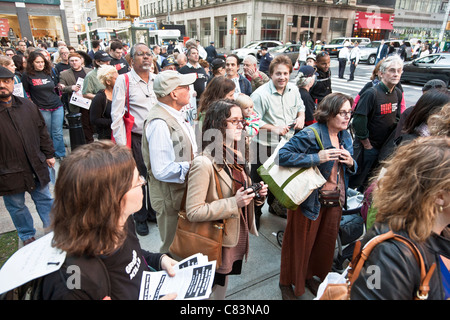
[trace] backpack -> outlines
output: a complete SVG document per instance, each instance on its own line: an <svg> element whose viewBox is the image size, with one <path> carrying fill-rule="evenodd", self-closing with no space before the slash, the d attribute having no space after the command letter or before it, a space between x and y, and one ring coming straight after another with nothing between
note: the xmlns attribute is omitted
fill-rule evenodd
<svg viewBox="0 0 450 320"><path fill-rule="evenodd" d="M350 294L352 285L357 279L365 262L376 245L390 239L402 242L413 252L416 260L420 267L420 278L421 280L419 288L416 294L413 298L416 300L426 300L430 289L429 282L436 267L436 263L433 263L428 271L426 271L424 260L419 250L413 242L407 238L390 231L374 238L366 244L362 250L361 248L361 243L359 240L355 246L352 260L347 270L347 274L344 278L338 278L332 274L327 275L327 279L321 284L321 287L326 284L323 294L320 296L320 300L350 300ZM319 294L321 289L319 288Z"/></svg>

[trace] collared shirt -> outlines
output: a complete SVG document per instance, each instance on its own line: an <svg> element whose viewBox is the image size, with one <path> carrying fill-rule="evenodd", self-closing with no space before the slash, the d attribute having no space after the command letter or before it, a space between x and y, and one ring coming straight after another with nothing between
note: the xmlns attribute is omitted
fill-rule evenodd
<svg viewBox="0 0 450 320"><path fill-rule="evenodd" d="M284 126L293 124L298 116L298 112L305 112L305 106L300 96L298 88L293 83L288 83L282 95L277 92L272 80L259 87L251 96L254 103L254 109L261 119L260 122L260 128L267 124L270 124L276 126ZM279 136L261 129L259 133L254 140L263 145L275 147L279 142ZM294 129L292 128L285 137L291 137L294 133Z"/></svg>
<svg viewBox="0 0 450 320"><path fill-rule="evenodd" d="M143 124L148 115L149 110L158 102L154 93L153 88L154 75L150 73L149 83L145 82L133 69L128 73L129 81L129 93L130 113L134 118L134 123L132 131L134 133L143 135ZM125 113L126 95L126 90L125 75L119 75L114 86L111 108L111 117L112 121L111 128L117 144L126 145L126 135L123 117Z"/></svg>
<svg viewBox="0 0 450 320"><path fill-rule="evenodd" d="M353 60L354 59L356 64L360 63L359 62L360 56L360 51L359 47L354 47L351 51L350 56L350 60Z"/></svg>
<svg viewBox="0 0 450 320"><path fill-rule="evenodd" d="M345 48L342 48L339 52L338 58L341 59L345 59L349 60L350 56L350 53L348 47L343 47Z"/></svg>
<svg viewBox="0 0 450 320"><path fill-rule="evenodd" d="M174 183L184 183L188 171L190 166L190 162L175 162L175 152L173 146L173 144L167 124L163 119L155 119L148 123L145 132L149 146L150 161L153 176L160 181ZM171 114L185 131L189 138L192 145L194 156L196 156L197 146L194 132L192 126L185 120L186 117L184 113L158 101L158 104Z"/></svg>

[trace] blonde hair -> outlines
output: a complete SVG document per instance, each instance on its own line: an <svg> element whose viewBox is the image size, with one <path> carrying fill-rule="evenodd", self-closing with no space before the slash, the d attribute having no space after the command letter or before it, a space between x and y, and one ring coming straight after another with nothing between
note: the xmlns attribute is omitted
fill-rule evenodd
<svg viewBox="0 0 450 320"><path fill-rule="evenodd" d="M243 109L254 104L252 99L247 95L240 93L236 99L235 98L235 103Z"/></svg>
<svg viewBox="0 0 450 320"><path fill-rule="evenodd" d="M382 178L378 180L378 184L373 195L373 205L377 212L376 222L386 222L393 231L406 230L410 238L417 241L425 241L431 234L438 209L435 203L438 193L444 190L450 190L450 137L419 137L409 144L399 147L395 154L385 164L386 171Z"/></svg>
<svg viewBox="0 0 450 320"><path fill-rule="evenodd" d="M430 134L436 136L445 136L450 137L450 103L445 104L441 110L437 113L429 117L427 123Z"/></svg>
<svg viewBox="0 0 450 320"><path fill-rule="evenodd" d="M10 65L12 63L14 63L13 59L11 57L5 56L0 56L0 66L6 67Z"/></svg>
<svg viewBox="0 0 450 320"><path fill-rule="evenodd" d="M117 71L115 67L111 65L103 65L98 68L97 75L98 80L105 86L107 86L107 85L106 81L111 79L116 72L117 74Z"/></svg>

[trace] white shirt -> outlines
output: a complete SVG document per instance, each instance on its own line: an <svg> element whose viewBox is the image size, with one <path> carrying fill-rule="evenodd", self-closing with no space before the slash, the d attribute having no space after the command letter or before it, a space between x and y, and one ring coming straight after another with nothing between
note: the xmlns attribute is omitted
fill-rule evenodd
<svg viewBox="0 0 450 320"><path fill-rule="evenodd" d="M129 77L129 92L130 114L135 117L132 132L138 134L143 134L143 124L148 115L149 109L158 102L155 94L153 90L153 83L155 75L150 73L148 84L133 69L127 73ZM119 75L114 86L111 108L111 115L112 121L111 128L117 144L126 145L126 135L123 117L125 113L126 91L125 75Z"/></svg>
<svg viewBox="0 0 450 320"><path fill-rule="evenodd" d="M299 54L298 59L300 61L306 61L308 54L309 56L310 50L309 48L305 46L301 46L299 50Z"/></svg>
<svg viewBox="0 0 450 320"><path fill-rule="evenodd" d="M355 63L357 64L359 63L360 55L360 51L359 47L354 47L351 51L350 56L350 60L355 59L356 59Z"/></svg>
<svg viewBox="0 0 450 320"><path fill-rule="evenodd" d="M186 161L180 162L175 162L175 152L167 123L161 119L153 119L146 127L145 132L149 145L149 149L151 168L153 174L156 179L163 182L176 183L184 183L188 171L190 166L190 163ZM191 125L186 121L184 113L158 101L158 104L171 114L185 131L189 138L192 145L194 156L197 156L197 145L194 131Z"/></svg>
<svg viewBox="0 0 450 320"><path fill-rule="evenodd" d="M339 54L338 58L341 59L345 59L349 60L350 58L350 52L348 48L349 47L343 47L339 52Z"/></svg>

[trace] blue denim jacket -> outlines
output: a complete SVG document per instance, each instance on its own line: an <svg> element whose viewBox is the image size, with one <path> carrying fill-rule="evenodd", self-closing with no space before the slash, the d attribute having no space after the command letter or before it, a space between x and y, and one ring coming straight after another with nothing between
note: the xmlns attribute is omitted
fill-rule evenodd
<svg viewBox="0 0 450 320"><path fill-rule="evenodd" d="M289 167L308 167L318 166L318 168L326 180L329 178L334 162L330 161L320 164L318 153L321 149L316 139L314 132L307 128L314 127L319 134L324 149L329 149L334 148L331 143L329 136L327 125L325 124L314 123L296 134L280 149L278 157L279 165ZM299 206L306 217L315 221L318 217L320 209L320 204L318 196L318 190L316 190ZM340 144L353 155L353 146L350 134L345 129L338 134ZM347 190L348 184L349 174L354 174L357 169L356 161L354 161L354 166L352 172L343 163L345 187Z"/></svg>

